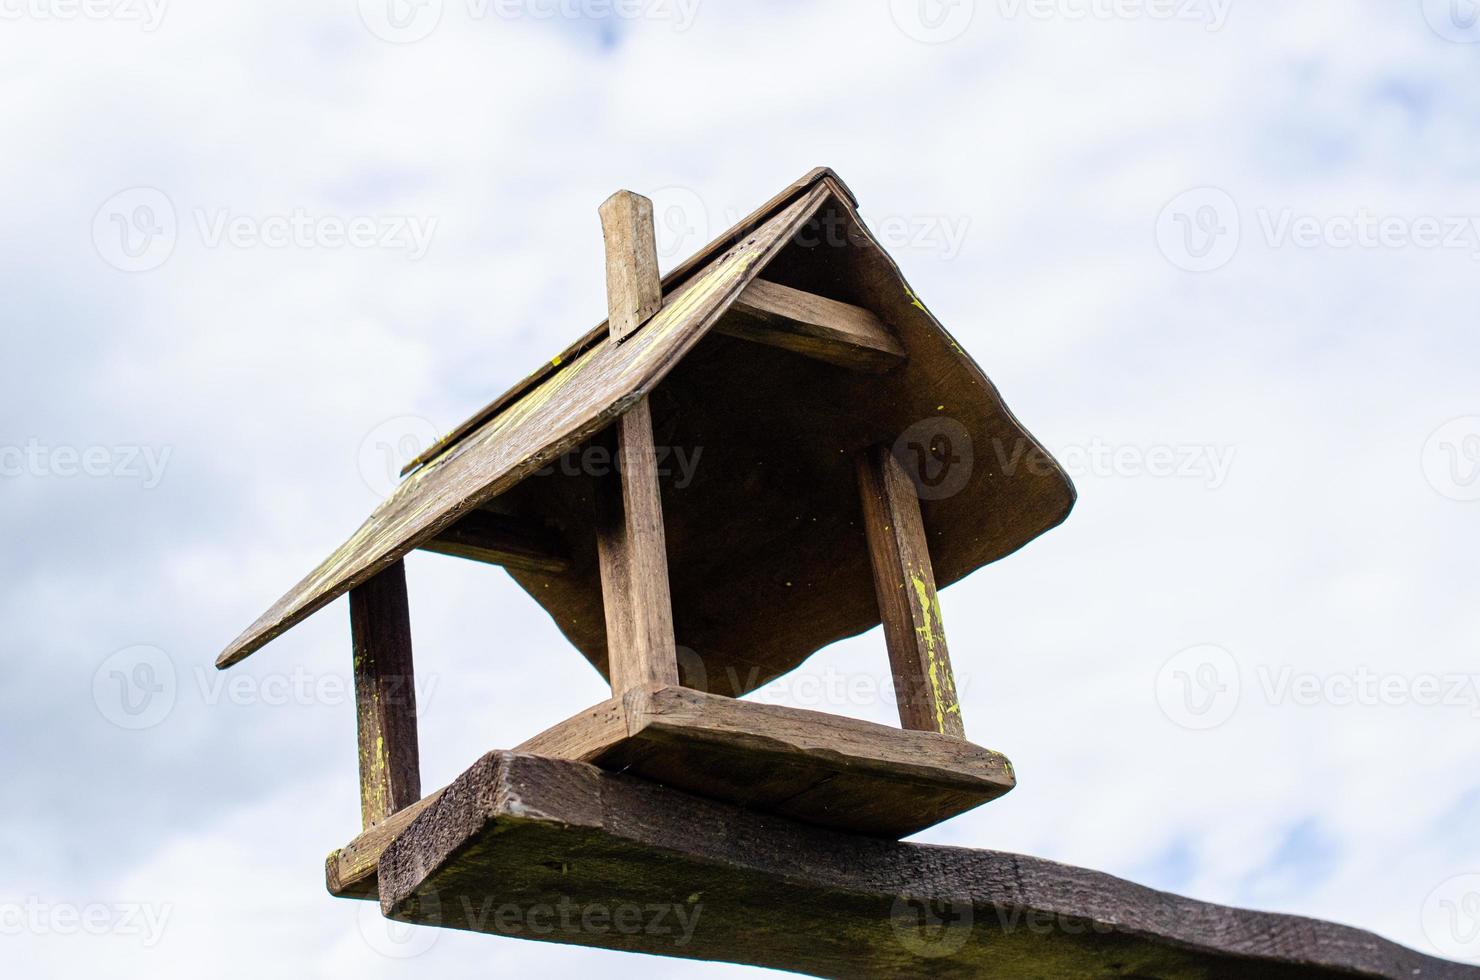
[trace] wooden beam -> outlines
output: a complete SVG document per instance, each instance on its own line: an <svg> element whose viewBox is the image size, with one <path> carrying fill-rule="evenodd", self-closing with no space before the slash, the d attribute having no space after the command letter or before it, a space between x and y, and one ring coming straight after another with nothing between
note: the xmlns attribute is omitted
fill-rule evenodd
<svg viewBox="0 0 1480 980"><path fill-rule="evenodd" d="M741 700L679 687L634 690L594 707L515 747L516 752L587 762L711 798L837 830L896 839L912 835L1004 795L1016 785L1012 767L1004 756L961 739L895 728L821 712Z"/></svg>
<svg viewBox="0 0 1480 980"><path fill-rule="evenodd" d="M422 550L528 571L559 574L570 570L570 561L567 550L555 534L543 526L527 520L485 511L475 511L421 546Z"/></svg>
<svg viewBox="0 0 1480 980"><path fill-rule="evenodd" d="M438 790L372 827L366 829L343 848L333 851L325 861L326 889L335 897L378 900L377 864L386 847L425 810L434 803L444 790Z"/></svg>
<svg viewBox="0 0 1480 980"><path fill-rule="evenodd" d="M662 287L658 269L652 200L624 189L611 196L599 209L604 235L609 316L609 336L619 344L655 315L662 306Z"/></svg>
<svg viewBox="0 0 1480 980"><path fill-rule="evenodd" d="M719 332L751 341L768 344L851 369L876 373L885 371L904 361L905 350L882 321L869 310L760 279L752 281L716 327Z"/></svg>
<svg viewBox="0 0 1480 980"><path fill-rule="evenodd" d="M858 460L858 479L878 605L893 673L902 726L907 729L964 737L964 730L942 623L939 601L916 489L905 470L884 445L862 453Z"/></svg>
<svg viewBox="0 0 1480 980"><path fill-rule="evenodd" d="M353 669L356 691L362 818L364 828L375 826L420 799L419 755L411 639L404 563L398 560L349 593L354 656Z"/></svg>
<svg viewBox="0 0 1480 980"><path fill-rule="evenodd" d="M1222 907L1147 888L1106 874L1020 854L886 841L822 830L572 762L508 753L490 753L463 774L386 849L378 864L381 911L398 921L535 940L710 961L734 962L821 977L1002 980L1053 978L1169 980L1373 980L1477 980L1480 969L1425 956L1364 931L1308 918Z"/></svg>
<svg viewBox="0 0 1480 980"><path fill-rule="evenodd" d="M649 400L642 398L614 423L617 471L597 480L597 540L605 615L609 675L614 694L619 697L635 687L679 685L663 517Z"/></svg>

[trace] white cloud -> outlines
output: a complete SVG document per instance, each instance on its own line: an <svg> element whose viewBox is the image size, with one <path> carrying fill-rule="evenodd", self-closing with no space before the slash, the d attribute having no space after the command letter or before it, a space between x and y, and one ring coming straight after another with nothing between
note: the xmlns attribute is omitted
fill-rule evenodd
<svg viewBox="0 0 1480 980"><path fill-rule="evenodd" d="M1013 757L1022 783L1010 797L925 835L930 840L1022 851L1101 868L1202 897L1333 917L1420 947L1423 898L1450 874L1480 869L1472 836L1474 715L1458 708L1269 705L1258 690L1259 668L1412 674L1472 669L1478 639L1470 593L1476 506L1446 499L1423 479L1423 443L1447 419L1476 415L1474 260L1447 250L1297 247L1260 237L1260 209L1308 214L1480 215L1471 180L1477 107L1468 48L1439 38L1412 4L1236 5L1221 32L1181 23L1007 18L987 2L959 40L920 45L895 28L886 3L701 4L692 28L633 21L606 35L555 22L474 20L456 3L426 40L397 46L373 37L350 2L238 6L175 0L154 32L125 22L14 21L0 36L3 203L8 382L0 391L0 443L170 445L170 466L157 491L105 481L19 479L5 486L7 669L0 733L23 751L0 838L31 842L2 891L76 902L161 901L175 908L157 956L119 938L29 937L16 955L37 976L116 963L155 975L216 970L395 974L358 939L354 908L321 893L318 862L354 832L352 721L347 706L211 709L188 696L153 733L119 733L99 718L88 694L92 671L113 651L141 643L166 649L185 679L355 526L375 500L356 467L364 435L397 415L453 424L600 319L604 298L595 206L617 186L689 188L721 228L815 164L836 165L872 217L949 216L968 228L958 256L905 248L898 258L919 292L1049 446L1235 446L1226 483L1087 475L1067 526L945 593L945 611L972 737ZM596 677L503 575L430 557L412 564L413 613L426 670L444 678L423 731L429 785L602 697ZM189 219L195 208L264 217L413 215L437 222L427 253L329 246L209 247ZM1210 642L1232 651L1243 669L1243 699L1230 721L1209 733L1179 729L1156 707L1156 671L1178 650ZM95 211L111 194L158 187L184 219L173 254L156 270L125 274L104 263L90 236ZM1157 251L1156 216L1180 192L1205 185L1225 189L1243 217L1238 253L1223 269L1189 275ZM697 967L448 934L426 955L453 969L498 960L549 974L589 968L689 976ZM242 669L345 671L347 618L336 604ZM882 670L882 642L873 634L821 654L803 672ZM57 773L104 788L107 805L68 803ZM92 868L80 845L107 832L111 851ZM835 709L887 722L891 709L875 702Z"/></svg>

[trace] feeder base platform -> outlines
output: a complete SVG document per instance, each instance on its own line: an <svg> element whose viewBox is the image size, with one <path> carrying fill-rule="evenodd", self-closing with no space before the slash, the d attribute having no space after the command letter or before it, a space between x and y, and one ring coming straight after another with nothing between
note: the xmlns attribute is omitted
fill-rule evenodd
<svg viewBox="0 0 1480 980"><path fill-rule="evenodd" d="M961 739L930 732L907 731L819 712L728 698L679 687L635 689L622 698L603 702L516 747L515 752L591 763L607 770L641 776L659 784L736 805L850 833L898 839L920 831L1005 794L1016 784L1007 758Z"/></svg>

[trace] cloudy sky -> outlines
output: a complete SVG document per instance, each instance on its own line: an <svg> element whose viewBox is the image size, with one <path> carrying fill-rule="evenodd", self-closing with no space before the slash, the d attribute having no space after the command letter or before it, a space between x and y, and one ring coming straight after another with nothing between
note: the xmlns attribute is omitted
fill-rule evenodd
<svg viewBox="0 0 1480 980"><path fill-rule="evenodd" d="M1473 578L1480 545L1480 192L1480 9L1471 0L1256 3L1233 0L650 0L389 0L232 4L193 0L0 0L3 385L0 389L4 684L0 686L0 956L21 975L396 977L602 970L613 976L745 976L759 972L439 932L388 933L371 907L326 896L321 861L359 826L346 605L336 603L228 675L210 668L217 651L357 526L389 487L389 466L499 392L604 315L599 202L622 186L657 199L665 268L816 164L838 169L918 292L1075 476L1081 501L1066 525L942 595L969 735L1015 761L1018 790L921 838L1053 857L1212 901L1333 918L1431 952L1480 960L1480 627ZM443 785L487 749L510 746L604 696L604 686L504 572L434 555L408 561L421 688L423 786ZM885 664L878 631L828 649L759 697L887 722L894 710L871 691Z"/></svg>

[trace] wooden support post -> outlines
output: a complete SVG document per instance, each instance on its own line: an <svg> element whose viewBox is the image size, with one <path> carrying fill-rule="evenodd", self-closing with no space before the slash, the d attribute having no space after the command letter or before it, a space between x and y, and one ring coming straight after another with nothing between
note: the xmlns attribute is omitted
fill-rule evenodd
<svg viewBox="0 0 1480 980"><path fill-rule="evenodd" d="M858 477L878 603L892 669L902 728L964 737L964 730L941 619L940 607L917 492L907 473L886 447L880 445L859 456Z"/></svg>
<svg viewBox="0 0 1480 980"><path fill-rule="evenodd" d="M606 623L609 674L614 695L619 698L634 687L679 684L661 500L649 403L645 397L615 422L615 460L618 471L598 480L598 547Z"/></svg>
<svg viewBox="0 0 1480 980"><path fill-rule="evenodd" d="M419 757L412 652L404 562L398 561L350 592L363 826L368 829L420 799Z"/></svg>
<svg viewBox="0 0 1480 980"><path fill-rule="evenodd" d="M662 307L662 290L658 268L652 200L624 189L613 195L599 209L604 234L609 312L609 334L613 342L621 342L649 320Z"/></svg>

